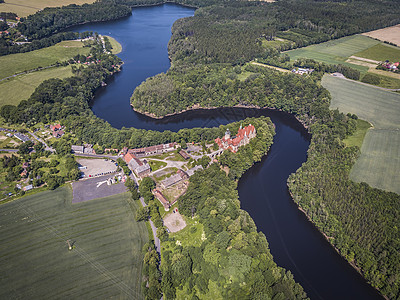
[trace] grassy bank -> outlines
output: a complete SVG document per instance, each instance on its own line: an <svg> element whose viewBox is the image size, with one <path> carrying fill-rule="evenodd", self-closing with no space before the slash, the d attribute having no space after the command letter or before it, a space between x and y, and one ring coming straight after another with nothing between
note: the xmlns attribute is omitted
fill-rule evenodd
<svg viewBox="0 0 400 300"><path fill-rule="evenodd" d="M0 299L18 298L49 299L75 298L98 299L107 298L130 299L141 299L140 287L142 262L141 247L148 239L146 225L135 222L131 207L128 203L130 199L129 194L125 193L109 197L71 205L72 191L69 186L23 198L0 206L0 264L2 271L0 277ZM74 250L68 251L67 240L74 242Z"/></svg>
<svg viewBox="0 0 400 300"><path fill-rule="evenodd" d="M112 47L112 51L110 51L114 54L120 54L118 53L122 52L122 45L117 41L113 38L109 36L106 37L108 38L110 42Z"/></svg>

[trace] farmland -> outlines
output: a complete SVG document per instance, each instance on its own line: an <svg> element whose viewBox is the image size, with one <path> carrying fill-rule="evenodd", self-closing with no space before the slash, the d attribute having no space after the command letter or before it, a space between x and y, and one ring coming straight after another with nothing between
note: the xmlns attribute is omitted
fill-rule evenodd
<svg viewBox="0 0 400 300"><path fill-rule="evenodd" d="M53 46L29 52L8 55L0 57L0 69L1 79L23 71L34 69L40 67L45 67L53 64L57 62L61 62L69 59L78 54L88 54L91 48L83 48L83 43L79 41L64 41Z"/></svg>
<svg viewBox="0 0 400 300"><path fill-rule="evenodd" d="M76 4L80 5L86 3L93 3L93 0L37 0L33 1L21 0L5 0L5 3L0 4L0 11L11 12L16 13L20 17L25 17L38 11L46 7L55 7L67 5L72 4Z"/></svg>
<svg viewBox="0 0 400 300"><path fill-rule="evenodd" d="M23 198L0 206L0 265L2 271L0 275L0 299L18 298L47 299L77 298L88 299L116 298L121 299L142 299L140 290L142 261L141 248L148 239L146 226L142 223L136 223L132 209L136 210L136 204L131 202L129 194L125 193L109 197L71 205L72 192L69 186ZM72 250L68 251L67 240L71 240L74 245Z"/></svg>
<svg viewBox="0 0 400 300"><path fill-rule="evenodd" d="M295 60L302 57L307 58L314 59L314 60L331 64L343 64L359 70L362 72L368 71L368 67L354 64L345 61L349 58L349 57L380 43L379 41L360 35L354 35L318 44L285 52L290 56L291 60Z"/></svg>
<svg viewBox="0 0 400 300"><path fill-rule="evenodd" d="M361 148L361 154L356 163L353 167L350 174L351 179L358 182L366 182L372 186L383 189L400 193L400 187L397 182L400 182L400 176L398 171L400 167L400 136L399 132L400 126L400 94L385 91L349 80L345 80L327 75L324 75L322 82L323 86L329 90L332 96L331 109L338 108L341 112L348 113L348 112L356 114L360 118L372 123L374 127L368 130Z"/></svg>
<svg viewBox="0 0 400 300"><path fill-rule="evenodd" d="M64 67L50 68L48 69L22 75L0 82L0 106L7 105L17 105L20 101L28 99L33 92L39 84L45 80L52 78L59 78L61 79L72 76L72 71L71 66L66 66ZM14 92L18 90L18 93Z"/></svg>
<svg viewBox="0 0 400 300"><path fill-rule="evenodd" d="M393 46L384 44L378 44L369 48L355 54L354 53L355 56L369 59L379 61L383 61L388 60L394 62L396 62L400 60L400 48L398 47Z"/></svg>
<svg viewBox="0 0 400 300"><path fill-rule="evenodd" d="M395 44L400 47L400 24L397 25L369 32L363 33L363 35L378 39L378 40L390 42Z"/></svg>

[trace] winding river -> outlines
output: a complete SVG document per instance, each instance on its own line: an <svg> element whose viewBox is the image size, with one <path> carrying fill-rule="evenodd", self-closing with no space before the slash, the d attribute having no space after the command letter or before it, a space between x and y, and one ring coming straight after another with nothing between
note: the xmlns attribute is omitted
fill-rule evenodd
<svg viewBox="0 0 400 300"><path fill-rule="evenodd" d="M295 280L301 284L311 299L381 299L380 295L342 258L335 251L316 228L308 221L303 213L299 211L289 195L286 184L289 174L296 171L306 159L309 142L309 136L302 126L291 116L280 112L264 110L231 108L191 111L159 120L155 120L134 112L130 107L129 100L134 88L147 78L167 70L170 65L167 52L167 45L171 35L171 26L175 20L194 15L194 9L172 4L165 4L158 6L134 8L132 16L111 22L84 25L73 28L79 31L89 30L113 37L122 44L123 50L119 55L124 62L123 70L108 82L108 86L100 89L91 105L95 114L106 120L116 128L129 127L157 130L169 130L176 131L182 128L205 127L217 126L250 117L265 115L270 117L276 126L276 134L273 145L268 155L259 163L246 172L239 182L239 194L242 208L249 212L260 230L264 232L270 245L271 252L277 264L291 271L294 275Z"/></svg>

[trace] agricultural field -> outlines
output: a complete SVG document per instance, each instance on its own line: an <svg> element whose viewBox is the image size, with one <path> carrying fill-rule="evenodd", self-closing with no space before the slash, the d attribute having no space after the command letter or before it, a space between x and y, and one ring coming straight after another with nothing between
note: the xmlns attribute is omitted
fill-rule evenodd
<svg viewBox="0 0 400 300"><path fill-rule="evenodd" d="M398 46L400 46L400 24L397 25L369 32L363 33L363 35L367 36L383 41L390 42L397 45Z"/></svg>
<svg viewBox="0 0 400 300"><path fill-rule="evenodd" d="M76 4L81 5L85 3L93 3L95 0L37 0L33 1L21 0L5 0L5 3L0 3L0 11L16 13L19 17L25 17L38 11L46 7L56 7L63 6L71 4Z"/></svg>
<svg viewBox="0 0 400 300"><path fill-rule="evenodd" d="M83 47L83 43L79 41L63 41L53 46L29 52L23 53L12 54L0 57L0 79L28 70L31 70L40 67L44 67L67 60L78 54L88 54L91 48L87 47Z"/></svg>
<svg viewBox="0 0 400 300"><path fill-rule="evenodd" d="M334 109L338 108L341 112L356 114L358 117L371 123L374 127L367 131L361 149L361 154L351 171L350 178L357 182L366 182L372 186L382 189L395 192L400 194L400 174L398 171L400 167L400 136L399 132L400 126L400 94L386 91L370 86L365 85L354 81L346 80L331 76L325 75L322 80L322 85L330 91L332 98L330 108Z"/></svg>
<svg viewBox="0 0 400 300"><path fill-rule="evenodd" d="M141 292L141 271L143 258L141 252L142 245L149 240L146 225L135 221L134 216L136 205L130 198L130 194L126 193L71 205L72 189L68 186L52 191L48 191L23 198L0 206L0 282L0 299L63 299L67 298L86 299L143 299ZM68 250L68 239L73 246L73 250Z"/></svg>
<svg viewBox="0 0 400 300"><path fill-rule="evenodd" d="M380 44L380 42L368 37L360 35L355 35L333 40L323 43L284 52L290 56L291 60L295 60L302 57L307 58L314 59L314 60L331 64L340 64L347 65L362 72L368 71L368 67L347 62L346 61L349 57L378 44Z"/></svg>
<svg viewBox="0 0 400 300"><path fill-rule="evenodd" d="M383 61L388 60L392 62L395 62L400 61L400 48L391 45L387 45L382 43L380 43L362 51L355 54L353 55L355 56L378 61Z"/></svg>
<svg viewBox="0 0 400 300"><path fill-rule="evenodd" d="M34 72L17 76L0 82L0 106L7 105L18 105L21 101L29 98L36 88L38 86L45 80L52 78L59 78L61 79L73 76L71 66L67 66L63 67L56 67ZM14 92L18 90L18 93Z"/></svg>

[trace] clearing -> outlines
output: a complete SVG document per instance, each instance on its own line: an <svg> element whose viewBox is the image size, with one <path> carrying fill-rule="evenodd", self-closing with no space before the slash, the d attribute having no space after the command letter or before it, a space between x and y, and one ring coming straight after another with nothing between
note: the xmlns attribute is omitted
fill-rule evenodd
<svg viewBox="0 0 400 300"><path fill-rule="evenodd" d="M85 299L144 299L141 293L142 269L143 258L141 252L142 247L148 240L148 233L145 224L136 222L134 216L137 206L130 198L130 194L126 193L82 203L71 205L72 193L70 187L63 187L53 191L48 191L20 199L0 206L0 267L2 271L0 275L0 299L64 299L68 298ZM72 250L68 250L67 239L75 246Z"/></svg>
<svg viewBox="0 0 400 300"><path fill-rule="evenodd" d="M166 216L163 219L164 224L170 231L170 232L174 233L179 231L186 227L186 223L185 221L179 212L176 212L174 209L174 211L170 213Z"/></svg>
<svg viewBox="0 0 400 300"><path fill-rule="evenodd" d="M55 67L14 77L0 82L0 106L7 105L17 105L23 100L28 99L37 87L45 80L52 78L59 78L61 79L73 76L71 66L67 66L63 67ZM18 93L14 92L18 90Z"/></svg>
<svg viewBox="0 0 400 300"><path fill-rule="evenodd" d="M375 38L382 41L390 42L397 45L398 46L400 46L400 24L393 26L373 31L365 33L363 33L363 35L368 36L372 38Z"/></svg>
<svg viewBox="0 0 400 300"><path fill-rule="evenodd" d="M22 53L12 54L0 57L0 69L1 79L25 71L34 69L40 67L44 67L52 65L57 62L61 62L69 59L79 54L87 55L91 49L88 47L83 47L83 43L79 41L63 41L53 46L33 51Z"/></svg>
<svg viewBox="0 0 400 300"><path fill-rule="evenodd" d="M360 83L335 77L329 75L325 75L322 80L322 85L328 89L332 96L331 109L338 108L341 112L346 113L350 112L371 123L374 127L368 130L361 148L361 154L351 171L350 178L357 182L366 182L374 187L398 193L400 193L400 173L398 172L400 165L400 94L386 91L370 86L364 85Z"/></svg>
<svg viewBox="0 0 400 300"><path fill-rule="evenodd" d="M81 5L85 3L93 3L95 0L37 0L33 1L21 0L5 0L5 3L0 3L0 11L16 13L19 17L25 17L31 14L33 14L42 9L46 7L58 7L67 5L72 4L76 4Z"/></svg>

